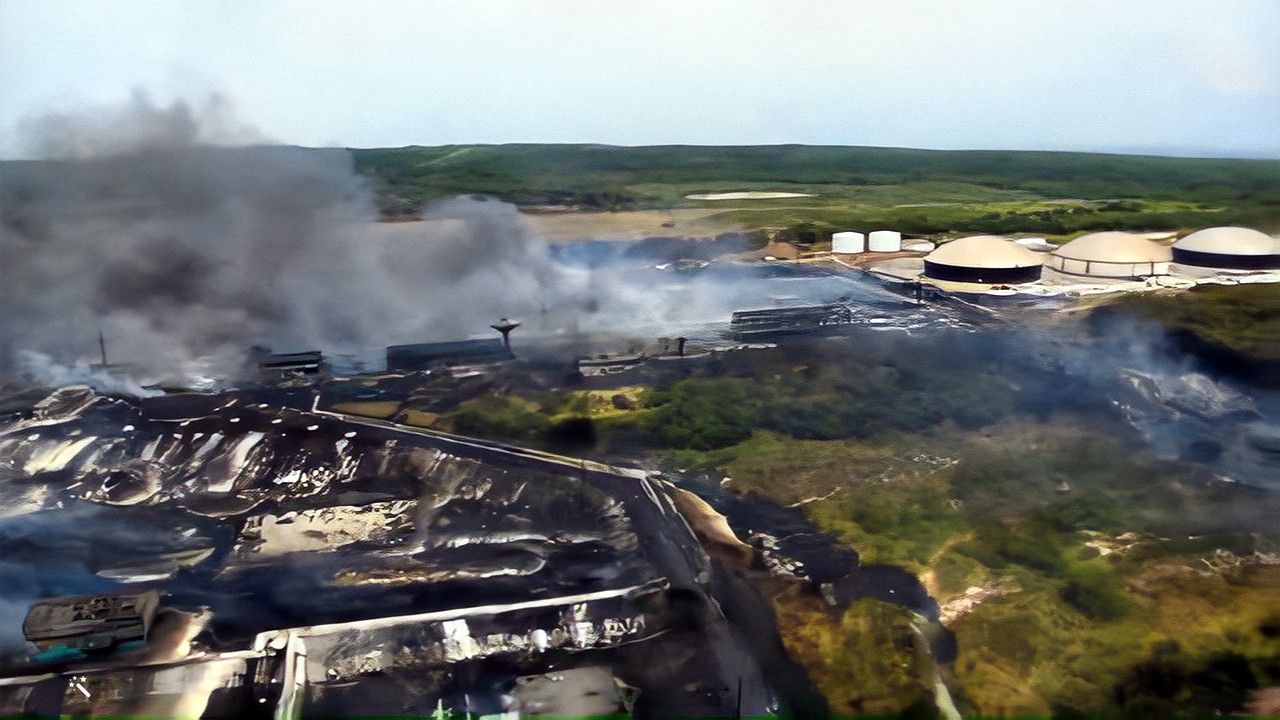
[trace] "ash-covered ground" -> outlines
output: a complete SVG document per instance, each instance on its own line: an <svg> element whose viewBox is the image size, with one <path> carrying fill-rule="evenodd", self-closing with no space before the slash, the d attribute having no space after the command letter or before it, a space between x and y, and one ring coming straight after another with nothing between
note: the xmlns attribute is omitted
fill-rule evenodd
<svg viewBox="0 0 1280 720"><path fill-rule="evenodd" d="M122 401L76 387L53 394L26 411L11 411L0 444L4 515L0 522L6 651L21 655L17 632L24 606L43 597L161 587L167 605L200 615L165 645L154 638L138 656L80 658L72 664L227 663L214 681L140 690L129 679L148 672L134 669L92 673L86 698L62 676L0 685L3 713L72 711L88 702L95 712L161 714L209 698L208 713L234 716L260 710L259 696L277 703L299 702L303 716L425 715L440 706L480 714L541 708L565 715L623 712L622 702L641 715L704 716L765 713L805 688L775 689L766 679L742 628L726 620L714 598L717 569L672 501L673 487L656 478L489 443L376 423L310 409L307 394L271 390ZM305 692L289 694L282 662L305 664ZM32 676L59 669L59 663L14 663L5 672Z"/></svg>

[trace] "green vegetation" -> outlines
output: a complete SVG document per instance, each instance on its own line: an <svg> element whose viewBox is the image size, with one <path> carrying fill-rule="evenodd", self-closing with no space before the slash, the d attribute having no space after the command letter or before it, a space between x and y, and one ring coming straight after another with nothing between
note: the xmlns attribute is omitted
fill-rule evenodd
<svg viewBox="0 0 1280 720"><path fill-rule="evenodd" d="M734 487L789 504L799 502L816 524L857 548L866 562L886 562L914 568L944 603L976 586L995 592L951 623L961 646L956 670L960 704L974 714L1031 716L1068 715L1144 717L1142 707L1184 703L1197 709L1186 717L1208 716L1210 708L1239 709L1237 689L1280 681L1280 567L1254 566L1232 571L1210 571L1200 559L1221 548L1243 556L1280 547L1280 536L1213 533L1188 538L1187 528L1238 510L1230 501L1202 489L1194 470L1145 458L1104 429L1059 424L1025 426L1010 422L981 433L948 430L926 436L886 436L865 440L800 440L759 432L740 444L711 451L676 453L683 463L721 467ZM841 620L804 615L786 607L779 611L790 651L808 668L835 707L848 707L842 684L849 672L842 648L857 646L866 631ZM1143 669L1159 651L1178 668L1172 687L1152 683ZM889 649L861 663L884 662ZM920 456L924 446L948 458ZM1072 489L1064 491L1056 484L1070 476Z"/></svg>
<svg viewBox="0 0 1280 720"><path fill-rule="evenodd" d="M1154 321L1167 329L1188 348L1225 369L1243 372L1272 385L1280 384L1280 290L1269 284L1231 286L1204 285L1176 294L1125 294L1094 313L1100 322L1121 313Z"/></svg>
<svg viewBox="0 0 1280 720"><path fill-rule="evenodd" d="M815 598L790 592L782 595L776 603L779 620L789 629L782 637L789 653L808 671L837 717L937 717L932 702L932 689L921 681L920 648L916 648L911 629L911 613L895 606L869 599L859 600L840 613Z"/></svg>
<svg viewBox="0 0 1280 720"><path fill-rule="evenodd" d="M555 448L558 424L571 440L587 437L600 457L648 455L676 471L723 474L730 489L801 508L816 525L859 552L863 562L894 564L914 571L939 602L960 647L951 688L967 716L1203 717L1241 711L1249 690L1280 684L1280 567L1270 563L1280 545L1273 521L1280 509L1273 495L1248 494L1212 481L1203 467L1152 457L1122 419L1094 406L1061 399L1046 413L1046 398L1061 398L1061 374L1036 372L991 335L971 354L960 345L912 340L909 361L898 344L872 350L831 342L731 354L652 388L568 391L468 401L441 418L443 424L465 431ZM838 714L891 715L928 708L902 610L868 601L838 612L812 596L785 593L776 601L783 640ZM1241 302L1233 288L1212 289L1215 306ZM1214 325L1229 327L1237 307Z"/></svg>
<svg viewBox="0 0 1280 720"><path fill-rule="evenodd" d="M1193 159L1070 153L995 151L935 151L869 147L793 146L715 147L699 146L501 145L424 147L355 150L356 168L370 179L387 216L411 214L425 200L462 194L487 194L524 206L565 206L589 210L660 209L704 207L725 211L715 217L727 227L786 229L788 239L821 240L834 228L887 226L915 233L976 232L1031 232L1058 236L1095 229L1134 228L1187 228L1233 223L1274 229L1280 226L1280 161ZM807 197L725 202L689 200L689 194L736 191L776 191L806 193Z"/></svg>
<svg viewBox="0 0 1280 720"><path fill-rule="evenodd" d="M643 396L644 405L653 410L639 419L638 426L651 446L682 450L709 450L744 441L756 430L769 431L800 439L868 438L887 433L920 431L947 421L966 427L980 427L1008 413L1016 401L1014 388L993 372L948 370L941 359L922 358L910 364L868 364L859 368L851 357L832 364L815 358L815 363L792 367L789 372L770 375L764 383L745 377L695 377L679 381L667 389L653 391Z"/></svg>
<svg viewBox="0 0 1280 720"><path fill-rule="evenodd" d="M600 443L601 428L628 422L626 416L646 413L639 406L641 388L621 388L605 392L588 390L545 393L529 396L486 395L463 402L440 417L434 424L443 429L461 434L519 443L559 453L590 454Z"/></svg>
<svg viewBox="0 0 1280 720"><path fill-rule="evenodd" d="M760 350L747 364L737 368L711 367L701 374L655 389L625 388L609 392L580 390L521 396L489 396L465 402L442 416L442 427L461 433L544 446L551 425L577 417L591 420L603 452L625 447L681 453L710 451L743 442L758 432L770 432L791 438L821 440L855 438L872 438L890 433L919 432L945 423L967 428L986 426L1016 408L1020 397L1035 388L1013 386L994 368L954 368L944 356L923 356L903 364L857 361L836 348L815 347L808 363L787 366L783 373L777 367L791 363L784 351ZM614 406L613 395L622 394L625 409Z"/></svg>
<svg viewBox="0 0 1280 720"><path fill-rule="evenodd" d="M516 398L504 396L484 396L463 403L444 418L444 426L454 432L508 441L540 444L553 423L536 404Z"/></svg>
<svg viewBox="0 0 1280 720"><path fill-rule="evenodd" d="M1090 619L1105 621L1116 620L1126 613L1129 605L1122 580L1110 564L1100 560L1076 563L1071 567L1066 575L1068 582L1061 592L1062 599Z"/></svg>

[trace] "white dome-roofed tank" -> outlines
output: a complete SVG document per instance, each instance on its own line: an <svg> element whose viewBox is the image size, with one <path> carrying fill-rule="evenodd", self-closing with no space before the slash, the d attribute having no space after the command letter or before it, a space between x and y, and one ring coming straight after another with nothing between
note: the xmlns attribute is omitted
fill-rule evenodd
<svg viewBox="0 0 1280 720"><path fill-rule="evenodd" d="M832 253L849 254L861 253L865 251L866 247L865 237L863 233L851 231L835 232L832 237Z"/></svg>
<svg viewBox="0 0 1280 720"><path fill-rule="evenodd" d="M868 249L872 252L897 252L901 250L902 244L901 233L897 231L885 230L878 230L870 233L868 240Z"/></svg>
<svg viewBox="0 0 1280 720"><path fill-rule="evenodd" d="M996 284L1017 284L1036 281L1040 278L1043 265L1039 255L1004 237L989 235L979 235L962 238L943 244L924 258L925 277L947 281Z"/></svg>
<svg viewBox="0 0 1280 720"><path fill-rule="evenodd" d="M1193 232L1173 244L1173 261L1182 264L1202 267L1232 269L1280 269L1280 242L1259 231L1241 227L1215 227Z"/></svg>
<svg viewBox="0 0 1280 720"><path fill-rule="evenodd" d="M1135 278L1168 274L1172 252L1170 248L1139 235L1125 232L1107 231L1083 235L1053 250L1045 263L1049 267L1067 274L1099 277L1122 278Z"/></svg>

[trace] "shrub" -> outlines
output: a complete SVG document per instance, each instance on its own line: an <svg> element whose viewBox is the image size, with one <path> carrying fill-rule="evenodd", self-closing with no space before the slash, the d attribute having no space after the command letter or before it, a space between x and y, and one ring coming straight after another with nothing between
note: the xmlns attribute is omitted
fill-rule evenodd
<svg viewBox="0 0 1280 720"><path fill-rule="evenodd" d="M1095 620L1106 621L1117 619L1126 614L1129 603L1122 580L1105 560L1096 560L1072 565L1068 570L1068 582L1061 592L1062 599L1088 617Z"/></svg>
<svg viewBox="0 0 1280 720"><path fill-rule="evenodd" d="M1051 574L1059 572L1065 568L1061 543L1052 529L1039 523L990 522L980 525L973 540L962 545L960 549L964 554L990 567L998 569L1010 563L1019 564L1032 569Z"/></svg>
<svg viewBox="0 0 1280 720"><path fill-rule="evenodd" d="M548 430L550 422L547 418L531 409L527 404L516 399L500 396L487 396L465 402L445 418L449 426L455 432L483 437L517 441L533 441Z"/></svg>
<svg viewBox="0 0 1280 720"><path fill-rule="evenodd" d="M647 393L642 401L645 406L655 408L644 420L644 427L653 439L664 447L706 450L729 446L747 439L759 423L764 394L755 383L746 380L725 378L689 380L676 383L670 390Z"/></svg>

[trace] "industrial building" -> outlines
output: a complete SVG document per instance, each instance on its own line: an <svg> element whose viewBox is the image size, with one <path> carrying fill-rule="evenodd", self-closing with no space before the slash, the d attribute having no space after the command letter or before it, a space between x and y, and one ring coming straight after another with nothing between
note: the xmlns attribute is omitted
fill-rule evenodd
<svg viewBox="0 0 1280 720"><path fill-rule="evenodd" d="M1175 263L1206 268L1246 270L1280 269L1280 241L1256 230L1240 227L1214 227L1191 233L1174 243L1171 256Z"/></svg>
<svg viewBox="0 0 1280 720"><path fill-rule="evenodd" d="M961 238L944 244L924 257L924 276L931 279L947 281L988 284L1018 284L1036 281L1040 278L1042 269L1042 257L1004 237L991 235L978 235Z"/></svg>
<svg viewBox="0 0 1280 720"><path fill-rule="evenodd" d="M500 338L477 339L445 342L422 343L388 346L386 350L386 365L388 370L397 371L419 371L454 365L467 365L500 362L511 358L510 351Z"/></svg>
<svg viewBox="0 0 1280 720"><path fill-rule="evenodd" d="M513 358L510 341L510 333L522 324L504 317L489 327L499 332L502 339L472 339L456 341L395 345L386 347L386 365L388 370L399 371L417 371L464 365L475 365L502 362Z"/></svg>
<svg viewBox="0 0 1280 720"><path fill-rule="evenodd" d="M1168 274L1172 253L1171 249L1140 235L1124 232L1109 231L1090 233L1077 238L1053 250L1045 261L1045 265L1057 271L1071 275L1129 279Z"/></svg>
<svg viewBox="0 0 1280 720"><path fill-rule="evenodd" d="M318 377L327 374L329 368L322 353L316 350L290 353L273 353L267 348L255 345L249 352L256 363L260 377L266 382L280 382L309 377Z"/></svg>

